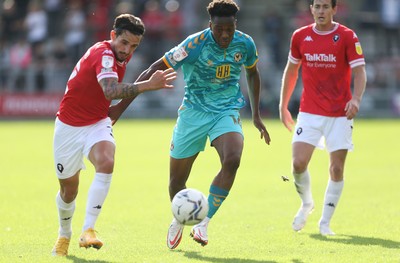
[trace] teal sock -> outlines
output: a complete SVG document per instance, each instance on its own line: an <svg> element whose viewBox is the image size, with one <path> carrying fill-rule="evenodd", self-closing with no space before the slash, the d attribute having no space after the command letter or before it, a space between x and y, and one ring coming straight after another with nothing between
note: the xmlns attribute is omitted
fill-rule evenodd
<svg viewBox="0 0 400 263"><path fill-rule="evenodd" d="M210 187L208 199L209 209L207 217L211 219L212 217L217 211L221 205L222 203L226 198L229 193L229 191L225 190L214 185L211 185Z"/></svg>

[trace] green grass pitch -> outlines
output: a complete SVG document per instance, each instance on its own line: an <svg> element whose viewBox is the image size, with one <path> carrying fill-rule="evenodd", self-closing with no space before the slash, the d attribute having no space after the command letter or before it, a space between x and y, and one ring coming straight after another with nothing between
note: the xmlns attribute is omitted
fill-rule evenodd
<svg viewBox="0 0 400 263"><path fill-rule="evenodd" d="M331 226L338 235L326 238L319 235L317 223L321 214L323 197L328 177L328 156L326 151L316 150L309 168L312 178L313 193L316 206L303 231L296 233L291 229L291 223L300 203L290 174L291 144L291 135L278 120L264 119L273 141L270 146L266 146L249 120L244 120L245 148L235 184L229 196L209 225L209 245L203 248L189 238L189 226L185 230L181 245L172 252L166 247L166 233L172 217L168 195L169 145L175 120L120 120L113 129L117 142L116 164L110 192L96 226L99 235L105 244L100 250L78 248L78 239L82 228L87 192L93 176L93 167L86 161L87 169L82 171L80 187L73 223L73 233L68 258L53 258L50 253L57 236L58 222L55 201L58 184L53 168L52 143L53 121L0 121L0 159L1 165L0 198L0 262L175 262L259 263L264 262L288 262L297 263L320 262L400 262L400 157L399 150L400 120L355 120L354 137L355 151L348 155L345 173L345 187ZM214 149L208 147L200 154L194 166L187 186L198 189L207 194L210 182L219 169L218 157ZM285 183L281 178L284 174L291 179Z"/></svg>

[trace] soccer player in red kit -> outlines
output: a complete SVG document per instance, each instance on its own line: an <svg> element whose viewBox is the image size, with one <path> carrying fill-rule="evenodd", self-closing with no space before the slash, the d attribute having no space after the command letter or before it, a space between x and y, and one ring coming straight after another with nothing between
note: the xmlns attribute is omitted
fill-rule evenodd
<svg viewBox="0 0 400 263"><path fill-rule="evenodd" d="M314 208L314 203L311 191L311 181L308 166L315 148L326 146L330 159L329 171L330 175L325 194L322 215L319 221L319 230L322 235L335 235L330 226L330 222L341 195L344 183L344 168L347 152L353 149L352 137L353 119L359 111L359 107L366 85L365 61L360 43L356 34L350 29L334 21L333 17L337 10L337 0L311 0L310 10L316 22L297 30L292 34L289 58L283 74L280 103L280 118L286 128L291 132L294 124L288 105L296 84L300 67L302 71L303 90L292 142L292 170L296 189L302 201L300 208L294 218L292 227L295 231L299 231L305 226L307 218ZM354 77L353 93L351 89L352 73Z"/></svg>
<svg viewBox="0 0 400 263"><path fill-rule="evenodd" d="M67 256L72 232L71 222L75 208L75 200L78 190L80 170L85 168L83 157L88 158L95 168L95 176L89 190L82 235L79 240L80 247L101 249L103 243L97 238L94 227L98 216L102 208L110 186L114 165L115 141L112 132L112 123L108 115L113 106L110 107L112 100L130 98L147 91L174 87L170 84L176 77L176 73L172 69L156 71L149 80L132 83L122 83L127 64L141 41L145 31L144 25L139 18L129 14L124 14L115 18L113 28L110 33L110 40L94 44L77 63L67 83L65 94L61 102L55 123L54 140L54 164L60 187L56 197L59 219L59 229L58 238L52 251L54 256Z"/></svg>

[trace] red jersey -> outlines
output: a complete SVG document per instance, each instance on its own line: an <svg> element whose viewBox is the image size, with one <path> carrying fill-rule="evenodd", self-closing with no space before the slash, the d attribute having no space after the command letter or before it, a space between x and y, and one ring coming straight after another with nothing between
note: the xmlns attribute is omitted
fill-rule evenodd
<svg viewBox="0 0 400 263"><path fill-rule="evenodd" d="M72 126L85 126L93 124L107 117L109 108L111 101L106 99L99 83L100 80L106 78L117 78L120 83L124 76L127 64L131 57L123 62L117 62L109 41L99 42L92 46L78 62L75 67L68 81L65 93L60 105L57 115L62 122Z"/></svg>
<svg viewBox="0 0 400 263"><path fill-rule="evenodd" d="M295 31L292 36L289 58L290 62L297 64L302 63L302 70L303 90L300 103L300 111L324 116L333 117L345 116L344 108L346 104L352 97L351 90L351 68L365 64L361 46L357 36L352 30L335 22L335 28L331 31L318 31L313 24L301 28Z"/></svg>

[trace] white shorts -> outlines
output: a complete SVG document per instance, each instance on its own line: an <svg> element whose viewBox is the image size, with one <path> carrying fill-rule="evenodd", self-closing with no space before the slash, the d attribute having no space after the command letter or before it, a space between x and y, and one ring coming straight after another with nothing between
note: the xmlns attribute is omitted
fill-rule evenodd
<svg viewBox="0 0 400 263"><path fill-rule="evenodd" d="M87 159L93 145L101 141L107 141L112 142L115 146L115 141L112 132L112 126L110 118L104 119L92 125L79 127L76 127L68 125L56 118L55 125L53 145L54 163L57 176L60 179L66 179L72 176L82 169L86 169L83 160L84 155Z"/></svg>
<svg viewBox="0 0 400 263"><path fill-rule="evenodd" d="M352 134L353 128L353 120L349 120L345 117L329 117L301 112L298 115L292 142L303 142L308 143L322 149L326 146L327 152L332 152L344 149L351 151L353 150Z"/></svg>

